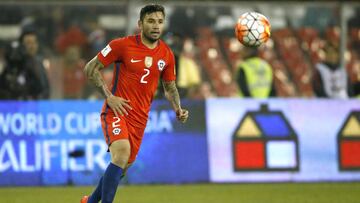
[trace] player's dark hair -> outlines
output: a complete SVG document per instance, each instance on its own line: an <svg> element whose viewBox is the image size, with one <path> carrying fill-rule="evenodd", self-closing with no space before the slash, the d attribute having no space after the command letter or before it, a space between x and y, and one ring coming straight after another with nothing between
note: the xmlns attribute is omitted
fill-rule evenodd
<svg viewBox="0 0 360 203"><path fill-rule="evenodd" d="M165 18L165 10L163 6L158 4L150 4L145 6L141 9L140 14L140 20L143 21L143 20L145 16L145 15L150 14L156 12L162 12Z"/></svg>

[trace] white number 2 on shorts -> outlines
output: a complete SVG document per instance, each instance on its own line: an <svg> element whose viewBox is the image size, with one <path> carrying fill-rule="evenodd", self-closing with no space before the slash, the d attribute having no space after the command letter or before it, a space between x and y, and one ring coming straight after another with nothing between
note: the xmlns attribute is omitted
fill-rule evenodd
<svg viewBox="0 0 360 203"><path fill-rule="evenodd" d="M118 117L113 117L113 119L117 119L113 122L112 123L112 127L114 128L120 126L120 124L119 123L121 119Z"/></svg>

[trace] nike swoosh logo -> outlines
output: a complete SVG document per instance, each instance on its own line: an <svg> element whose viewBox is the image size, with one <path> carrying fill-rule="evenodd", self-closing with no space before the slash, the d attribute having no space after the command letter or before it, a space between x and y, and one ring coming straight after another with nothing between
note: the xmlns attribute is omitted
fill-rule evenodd
<svg viewBox="0 0 360 203"><path fill-rule="evenodd" d="M131 59L131 63L134 63L142 61L143 60L137 60Z"/></svg>

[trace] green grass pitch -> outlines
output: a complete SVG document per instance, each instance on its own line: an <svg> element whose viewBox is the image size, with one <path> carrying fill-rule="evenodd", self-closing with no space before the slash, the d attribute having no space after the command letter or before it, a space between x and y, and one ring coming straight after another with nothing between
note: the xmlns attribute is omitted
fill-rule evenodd
<svg viewBox="0 0 360 203"><path fill-rule="evenodd" d="M360 202L360 183L270 183L266 184L211 184L179 185L141 185L119 186L117 194L114 203L356 203ZM83 194L88 194L92 191L92 187L4 187L0 189L0 203L79 203L79 200Z"/></svg>

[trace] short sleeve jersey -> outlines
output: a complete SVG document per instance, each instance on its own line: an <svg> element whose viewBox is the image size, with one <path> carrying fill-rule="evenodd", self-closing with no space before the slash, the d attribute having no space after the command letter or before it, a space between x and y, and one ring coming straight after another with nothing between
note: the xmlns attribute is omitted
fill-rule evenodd
<svg viewBox="0 0 360 203"><path fill-rule="evenodd" d="M176 80L174 55L169 47L164 42L160 40L156 48L152 49L145 46L141 41L140 35L135 35L113 40L100 52L97 55L98 60L106 67L115 62L114 74L112 82L111 90L114 95L130 100L130 104L133 110L129 111L129 115L125 117L129 122L132 125L136 127L145 127L147 122L149 110L157 88L159 79L161 78L165 81L172 81ZM105 101L102 111L104 113L113 112L107 105Z"/></svg>

